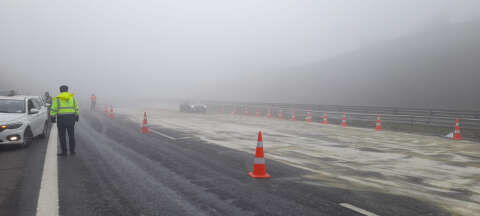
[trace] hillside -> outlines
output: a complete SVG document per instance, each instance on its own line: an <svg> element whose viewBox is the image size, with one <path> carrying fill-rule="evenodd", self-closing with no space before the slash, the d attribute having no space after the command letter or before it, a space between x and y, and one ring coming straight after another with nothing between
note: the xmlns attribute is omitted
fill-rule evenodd
<svg viewBox="0 0 480 216"><path fill-rule="evenodd" d="M364 48L328 60L283 71L280 76L271 77L267 89L262 93L263 97L268 97L275 101L285 101L303 103L384 106L419 107L480 109L480 21L444 25L429 29L407 37L380 43L374 46Z"/></svg>

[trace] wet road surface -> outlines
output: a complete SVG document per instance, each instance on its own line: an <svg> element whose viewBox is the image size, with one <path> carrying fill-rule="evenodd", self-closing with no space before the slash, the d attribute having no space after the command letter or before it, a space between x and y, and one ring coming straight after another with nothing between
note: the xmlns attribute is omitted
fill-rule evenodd
<svg viewBox="0 0 480 216"><path fill-rule="evenodd" d="M84 114L77 128L77 155L58 159L59 176L60 214L65 215L363 215L338 204L346 203L379 215L449 215L440 209L430 204L409 198L365 191L352 191L321 186L321 182L309 185L304 177L309 172L267 159L267 170L273 177L267 180L251 179L247 174L252 168L254 153L250 154L211 144L206 143L194 137L190 139L174 140L152 133L145 135L140 133L140 126L121 115L112 120L100 114ZM172 137L181 137L185 135L169 130L165 132ZM256 145L256 140L252 140L252 145Z"/></svg>
<svg viewBox="0 0 480 216"><path fill-rule="evenodd" d="M380 215L450 215L432 204L406 197L383 193L335 188L308 178L309 172L266 158L267 170L272 179L252 179L246 174L252 169L254 154L235 150L202 141L195 137L175 140L153 133L141 135L139 124L131 122L126 116L119 115L116 119L110 119L99 113L83 113L76 130L77 142L77 155L58 158L59 213L66 216L105 215L279 215L348 215L353 216L373 214ZM47 142L47 139L37 139L34 144L24 149L0 148L0 215L35 215ZM184 137L183 132L157 127L153 129L172 137ZM252 145L256 145L255 135L253 135ZM359 213L359 209L366 212ZM352 210L348 206L356 208Z"/></svg>

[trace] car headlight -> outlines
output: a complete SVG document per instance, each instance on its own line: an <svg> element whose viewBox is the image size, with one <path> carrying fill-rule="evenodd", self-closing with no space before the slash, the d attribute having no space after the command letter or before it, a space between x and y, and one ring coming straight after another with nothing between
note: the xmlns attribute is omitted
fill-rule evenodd
<svg viewBox="0 0 480 216"><path fill-rule="evenodd" d="M15 123L11 123L0 125L0 129L15 129L19 128L24 124L20 122L13 122Z"/></svg>

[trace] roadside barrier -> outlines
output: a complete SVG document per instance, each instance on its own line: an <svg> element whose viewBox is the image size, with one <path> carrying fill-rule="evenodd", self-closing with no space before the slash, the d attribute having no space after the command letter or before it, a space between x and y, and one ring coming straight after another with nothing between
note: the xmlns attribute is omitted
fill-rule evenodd
<svg viewBox="0 0 480 216"><path fill-rule="evenodd" d="M266 168L264 156L263 144L263 140L261 131L259 131L258 134L257 144L256 151L253 168L253 171L248 173L252 178L270 178L271 176L266 172Z"/></svg>
<svg viewBox="0 0 480 216"><path fill-rule="evenodd" d="M382 130L381 125L381 123L380 114L377 115L376 126L376 131L381 131Z"/></svg>
<svg viewBox="0 0 480 216"><path fill-rule="evenodd" d="M218 112L220 110L220 106L224 105L226 110L233 110L237 112L241 109L237 108L247 106L259 110L261 114L265 112L267 119L273 118L283 119L284 114L292 110L300 111L294 114L296 118L305 119L308 111L310 114L310 122L319 122L325 125L332 123L342 125L343 121L343 114L348 114L348 126L368 127L372 128L372 122L377 130L376 121L379 113L381 118L380 124L381 130L390 129L401 131L423 131L429 134L434 135L450 129L457 118L462 122L461 133L458 137L478 140L480 137L480 110L456 110L425 108L380 107L366 106L348 106L326 105L292 104L264 103L250 103L228 102L214 102L206 102L208 106L215 107ZM452 130L448 138L453 139L454 132ZM345 125L347 124L345 118Z"/></svg>
<svg viewBox="0 0 480 216"><path fill-rule="evenodd" d="M144 112L144 117L142 125L141 132L142 134L146 134L149 133L149 129L148 125L147 116L146 112Z"/></svg>
<svg viewBox="0 0 480 216"><path fill-rule="evenodd" d="M312 123L316 119L322 121L322 115L327 112L328 116L328 121L341 122L342 113L346 112L349 116L348 121L364 124L368 122L375 122L377 114L381 113L382 122L385 127L385 123L390 124L397 124L403 127L408 126L413 127L418 125L447 128L451 128L457 117L462 121L462 136L466 135L464 131L466 128L469 134L480 132L480 110L442 109L435 108L393 107L363 106L326 105L312 104L296 104L274 103L231 102L213 101L203 101L210 107L218 107L224 104L226 109L241 106L246 106L259 108L261 112L270 109L271 115L275 115L280 110L284 112L293 109L300 111L305 115L306 111L310 111L312 116ZM305 116L296 115L297 118Z"/></svg>

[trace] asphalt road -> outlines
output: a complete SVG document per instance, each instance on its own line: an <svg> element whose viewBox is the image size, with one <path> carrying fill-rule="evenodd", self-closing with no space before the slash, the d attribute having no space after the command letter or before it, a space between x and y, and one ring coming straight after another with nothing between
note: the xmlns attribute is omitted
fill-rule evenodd
<svg viewBox="0 0 480 216"><path fill-rule="evenodd" d="M254 153L249 154L211 144L205 143L198 139L172 140L155 134L141 135L138 123L133 123L120 116L113 120L106 118L103 114L83 115L77 130L78 151L76 156L59 159L60 211L61 215L281 215L362 215L343 207L338 203L348 203L379 215L447 215L445 212L427 203L404 197L367 192L353 191L322 187L320 181L318 185L305 184L303 176L308 172L267 159L267 170L274 177L267 180L251 179L247 174L252 168ZM154 128L172 137L186 136L176 131ZM252 140L252 145L256 145L256 140Z"/></svg>
<svg viewBox="0 0 480 216"><path fill-rule="evenodd" d="M139 124L132 122L121 116L112 120L100 113L93 114L84 112L77 127L77 155L58 159L59 199L60 214L68 216L103 215L259 215L364 215L338 205L343 202L379 215L450 215L442 209L425 202L406 197L363 191L355 191L322 186L322 181L312 185L305 177L309 172L267 159L267 171L272 175L272 179L252 179L247 174L252 168L254 152L250 154L203 142L197 138L174 140L152 133L146 135L140 133ZM20 154L20 159L10 158L8 162L18 161L19 169L8 172L0 171L2 179L0 215L34 215L31 210L35 208L46 142L42 140L26 149L0 151L0 163L8 163L3 160L5 154ZM153 129L173 137L185 137L183 133L157 127ZM10 178L8 182L18 182L9 193L3 193L4 177ZM6 201L4 196L13 197L12 201ZM256 145L256 140L252 140L252 145ZM25 194L32 195L26 199Z"/></svg>
<svg viewBox="0 0 480 216"><path fill-rule="evenodd" d="M38 197L42 174L43 166L47 144L48 137L42 139L36 138L31 145L25 148L19 148L15 146L0 146L0 216L6 215L5 216L15 215L26 216L35 215L36 211Z"/></svg>

